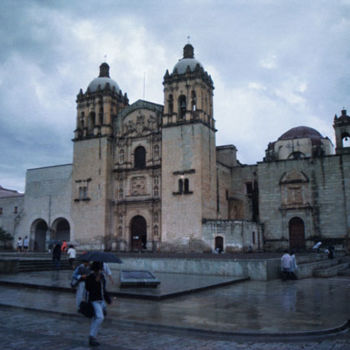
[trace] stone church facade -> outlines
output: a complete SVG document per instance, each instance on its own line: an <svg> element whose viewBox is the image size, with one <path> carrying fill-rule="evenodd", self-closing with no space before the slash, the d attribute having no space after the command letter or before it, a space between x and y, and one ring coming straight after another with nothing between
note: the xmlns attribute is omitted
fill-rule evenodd
<svg viewBox="0 0 350 350"><path fill-rule="evenodd" d="M136 250L161 251L236 251L273 250L287 248L308 249L318 240L325 240L342 246L347 245L349 233L349 187L350 148L346 141L350 134L350 118L343 109L341 116L334 119L336 142L335 153L330 140L310 127L295 127L267 146L265 159L254 165L243 165L237 159L235 145L216 146L216 133L213 106L214 81L195 57L192 45L186 44L182 57L171 72L166 71L163 81L164 91L164 106L141 100L130 105L127 95L110 76L108 63L100 65L100 74L89 85L86 91L81 90L77 96L77 114L73 142L73 164L28 170L26 178L26 190L21 202L21 214L14 229L7 229L16 236L30 235L32 249L45 250L50 240L63 239L74 242L82 249L96 248L127 251ZM6 207L8 202L0 198L0 206Z"/></svg>

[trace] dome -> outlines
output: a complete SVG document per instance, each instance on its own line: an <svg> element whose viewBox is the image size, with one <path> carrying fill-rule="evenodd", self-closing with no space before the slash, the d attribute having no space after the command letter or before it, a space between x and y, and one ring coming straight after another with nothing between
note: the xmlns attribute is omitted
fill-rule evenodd
<svg viewBox="0 0 350 350"><path fill-rule="evenodd" d="M202 69L203 67L199 61L194 58L194 49L192 45L191 44L187 44L184 48L183 58L179 60L179 61L174 67L173 72L173 74L176 68L178 74L182 74L186 73L187 67L189 67L192 73L194 71L197 65L198 64Z"/></svg>
<svg viewBox="0 0 350 350"><path fill-rule="evenodd" d="M100 72L99 77L96 78L92 80L88 86L88 90L91 92L96 92L99 88L102 90L106 87L107 83L108 83L111 89L115 88L116 92L120 92L121 91L116 81L115 81L109 77L109 65L106 63L102 63L100 66Z"/></svg>
<svg viewBox="0 0 350 350"><path fill-rule="evenodd" d="M316 130L312 128L304 126L301 126L290 129L282 135L280 136L278 140L287 140L292 139L309 138L314 140L318 139L319 140L323 138L323 136Z"/></svg>

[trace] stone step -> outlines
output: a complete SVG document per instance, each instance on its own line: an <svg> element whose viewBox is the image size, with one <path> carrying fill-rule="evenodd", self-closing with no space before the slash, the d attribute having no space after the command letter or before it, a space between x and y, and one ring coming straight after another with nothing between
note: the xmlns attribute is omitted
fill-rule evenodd
<svg viewBox="0 0 350 350"><path fill-rule="evenodd" d="M17 270L19 272L44 271L55 269L55 265L53 264L52 260L34 260L30 259L32 260L22 260L18 261ZM71 269L69 262L66 260L61 260L60 267L60 269Z"/></svg>
<svg viewBox="0 0 350 350"><path fill-rule="evenodd" d="M318 260L311 262L298 264L298 268L297 275L299 279L305 278L309 278L314 276L314 271L317 270L321 270L326 269L341 263L341 258L336 258L334 259L326 259Z"/></svg>
<svg viewBox="0 0 350 350"><path fill-rule="evenodd" d="M345 263L340 263L326 268L322 268L314 270L313 272L313 276L316 277L325 277L323 278L337 276L339 271L343 270L349 267L349 263L347 262Z"/></svg>

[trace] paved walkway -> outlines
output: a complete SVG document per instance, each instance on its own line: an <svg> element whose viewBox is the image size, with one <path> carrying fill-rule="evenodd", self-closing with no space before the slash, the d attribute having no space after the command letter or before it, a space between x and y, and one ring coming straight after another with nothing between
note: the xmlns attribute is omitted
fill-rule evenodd
<svg viewBox="0 0 350 350"><path fill-rule="evenodd" d="M322 337L291 340L280 339L274 340L263 338L241 338L213 337L188 333L177 333L170 330L166 331L131 325L115 322L110 319L106 319L99 334L100 350L214 350L326 350L350 350L350 338L348 334L341 334L336 336L324 338ZM23 349L28 350L88 350L87 339L89 320L84 318L62 316L58 314L50 314L23 310L15 308L0 307L0 333L2 349L11 350Z"/></svg>
<svg viewBox="0 0 350 350"><path fill-rule="evenodd" d="M203 349L339 349L350 349L350 337L348 332L334 334L334 329L344 324L350 317L350 304L348 300L350 289L350 277L336 277L327 279L308 279L284 282L278 281L249 281L161 301L119 298L108 309L108 315L101 329L99 338L103 344L102 349L180 349L184 350ZM75 312L75 298L73 293L20 287L0 286L0 335L4 349L86 349L89 320ZM59 283L69 283L68 272L62 271L57 274L53 272L38 273L49 277L52 285ZM16 274L13 278L36 281L32 274ZM181 275L174 274L174 278L181 284Z"/></svg>

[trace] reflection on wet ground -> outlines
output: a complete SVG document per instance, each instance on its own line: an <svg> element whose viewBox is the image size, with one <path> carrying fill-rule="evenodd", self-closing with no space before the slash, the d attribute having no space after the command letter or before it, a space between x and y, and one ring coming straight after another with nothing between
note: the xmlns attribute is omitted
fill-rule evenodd
<svg viewBox="0 0 350 350"><path fill-rule="evenodd" d="M350 289L350 279L345 277L335 277L326 279L319 279L315 278L283 282L278 280L270 281L248 281L159 301L124 298L118 298L109 308L108 317L119 320L174 327L190 328L215 331L238 332L296 332L322 330L337 327L349 319L350 311L350 304L348 300ZM74 294L20 287L1 286L0 291L0 304L15 305L30 308L55 311L59 308L63 313L76 314ZM64 283L69 286L69 273L59 272L59 276L40 272L42 279L46 279L50 283ZM36 274L28 273L21 277L27 281L39 279ZM182 284L182 275L174 275L173 280L173 286Z"/></svg>
<svg viewBox="0 0 350 350"><path fill-rule="evenodd" d="M215 287L246 280L246 278L238 277L229 277L206 275L180 274L168 273L155 273L155 276L162 282L156 287L136 287L120 288L119 277L120 279L120 271L113 271L113 275L114 285L107 278L108 290L113 294L123 296L138 297L148 299L157 299L184 294L196 291ZM70 286L72 271L63 270L59 271L46 271L25 273L21 273L10 275L0 275L0 282L11 282L21 284L25 286L25 284L46 287L54 287L60 289L71 290Z"/></svg>

